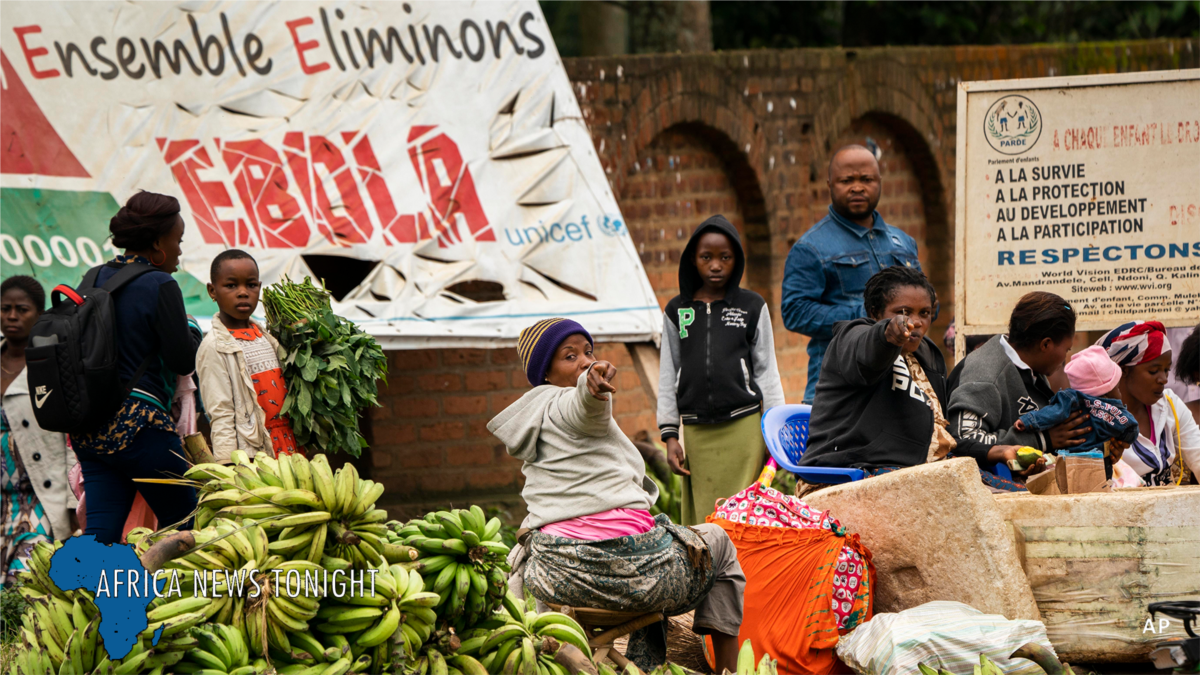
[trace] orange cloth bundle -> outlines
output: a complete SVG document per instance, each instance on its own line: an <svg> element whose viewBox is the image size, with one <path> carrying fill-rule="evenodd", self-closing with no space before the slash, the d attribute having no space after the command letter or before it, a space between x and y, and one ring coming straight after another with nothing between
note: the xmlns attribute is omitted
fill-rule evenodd
<svg viewBox="0 0 1200 675"><path fill-rule="evenodd" d="M852 672L836 657L835 649L839 634L844 634L872 617L871 593L875 583L875 571L869 552L855 534L839 536L826 529L751 526L709 516L708 522L719 524L727 533L737 548L739 562L746 577L743 616L738 642L749 639L754 647L756 662L765 652L777 659L779 672L790 675ZM844 548L854 551L868 567L855 593L850 618L840 631L837 618L831 608L839 562Z"/></svg>

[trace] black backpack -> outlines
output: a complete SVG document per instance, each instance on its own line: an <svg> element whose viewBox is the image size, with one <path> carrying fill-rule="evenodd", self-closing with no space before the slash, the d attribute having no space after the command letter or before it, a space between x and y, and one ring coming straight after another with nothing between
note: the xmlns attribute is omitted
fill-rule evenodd
<svg viewBox="0 0 1200 675"><path fill-rule="evenodd" d="M92 268L85 276L79 292L65 285L56 286L51 293L52 308L40 316L32 329L26 351L29 389L37 422L43 430L65 433L85 433L94 431L113 418L150 363L153 355L147 355L130 382L121 382L118 369L119 363L116 311L113 296L119 289L140 276L157 269L142 263L128 263L99 288L95 284L102 266Z"/></svg>

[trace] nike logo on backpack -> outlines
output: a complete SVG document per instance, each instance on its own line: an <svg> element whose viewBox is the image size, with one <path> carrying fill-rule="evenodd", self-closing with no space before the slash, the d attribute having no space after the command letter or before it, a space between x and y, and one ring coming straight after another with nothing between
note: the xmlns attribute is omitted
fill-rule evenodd
<svg viewBox="0 0 1200 675"><path fill-rule="evenodd" d="M45 386L39 386L36 391L35 396L35 404L38 409L40 409L49 396L54 391L52 390L46 391Z"/></svg>

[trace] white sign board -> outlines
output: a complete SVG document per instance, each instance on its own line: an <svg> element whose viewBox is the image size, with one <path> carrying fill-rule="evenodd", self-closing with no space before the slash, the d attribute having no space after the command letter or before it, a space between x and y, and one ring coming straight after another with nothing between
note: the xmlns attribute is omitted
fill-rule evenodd
<svg viewBox="0 0 1200 675"><path fill-rule="evenodd" d="M311 274L306 256L339 256L368 262L369 274L335 305L335 311L359 322L389 347L510 345L522 327L547 316L573 316L603 341L656 340L662 315L594 149L575 96L537 2L5 2L2 38L5 112L4 199L27 199L26 220L50 191L102 193L122 201L139 188L179 196L187 224L183 269L204 282L213 256L229 247L250 250L267 282ZM51 258L41 253L73 247L79 276L104 242L108 216L87 213L92 239L54 232L55 224L38 221L34 235L6 209L4 252L7 268L19 257L26 266Z"/></svg>
<svg viewBox="0 0 1200 675"><path fill-rule="evenodd" d="M1022 295L1039 289L1062 296L1077 310L1079 331L1109 329L1129 320L1158 320L1169 326L1194 325L1200 318L1200 70L960 83L958 97L956 223L956 305L959 330L965 334L1005 332L1010 312Z"/></svg>

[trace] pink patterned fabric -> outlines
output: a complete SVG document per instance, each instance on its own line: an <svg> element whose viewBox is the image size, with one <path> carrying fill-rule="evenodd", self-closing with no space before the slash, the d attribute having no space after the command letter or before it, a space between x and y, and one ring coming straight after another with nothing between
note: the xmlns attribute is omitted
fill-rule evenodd
<svg viewBox="0 0 1200 675"><path fill-rule="evenodd" d="M833 578L833 596L831 600L831 607L838 622L839 629L847 628L848 621L863 578L868 566L859 553L847 546L843 546L839 554L836 572Z"/></svg>
<svg viewBox="0 0 1200 675"><path fill-rule="evenodd" d="M647 533L654 528L654 518L648 511L644 510L618 508L599 513L549 524L541 527L540 531L550 535L588 541L597 541L632 535Z"/></svg>
<svg viewBox="0 0 1200 675"><path fill-rule="evenodd" d="M790 527L804 529L828 529L839 535L845 530L828 512L813 509L800 499L756 482L731 498L717 501L715 517L733 522L759 526L778 527Z"/></svg>
<svg viewBox="0 0 1200 675"><path fill-rule="evenodd" d="M813 509L800 499L756 482L727 500L718 501L715 517L752 526L806 529L826 529L842 537L847 530L828 512ZM833 592L830 604L840 629L847 626L863 576L867 569L866 563L860 555L848 546L844 546L840 552L833 580Z"/></svg>

